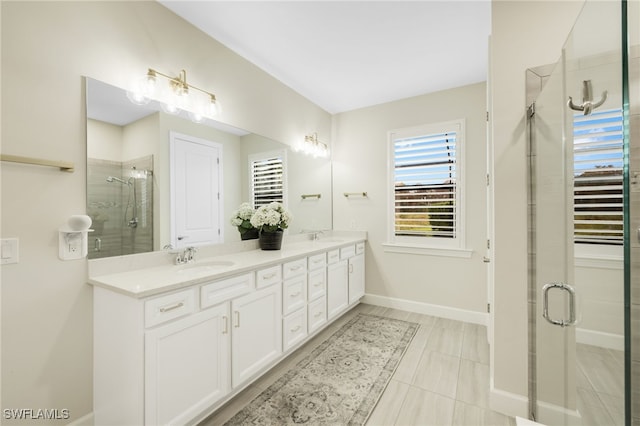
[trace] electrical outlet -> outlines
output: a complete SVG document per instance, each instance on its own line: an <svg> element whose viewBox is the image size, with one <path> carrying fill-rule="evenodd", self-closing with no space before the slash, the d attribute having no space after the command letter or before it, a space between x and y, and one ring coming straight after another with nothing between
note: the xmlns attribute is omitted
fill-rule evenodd
<svg viewBox="0 0 640 426"><path fill-rule="evenodd" d="M81 232L60 232L59 241L59 258L62 260L71 260L83 258L86 254L86 233L79 231Z"/></svg>

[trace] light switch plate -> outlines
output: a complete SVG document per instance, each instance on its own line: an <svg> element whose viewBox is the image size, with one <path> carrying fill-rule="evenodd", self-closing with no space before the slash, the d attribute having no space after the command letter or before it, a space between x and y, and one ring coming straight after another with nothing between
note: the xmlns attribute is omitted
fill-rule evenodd
<svg viewBox="0 0 640 426"><path fill-rule="evenodd" d="M13 264L18 263L19 257L19 247L17 238L9 238L5 239L0 239L0 264Z"/></svg>

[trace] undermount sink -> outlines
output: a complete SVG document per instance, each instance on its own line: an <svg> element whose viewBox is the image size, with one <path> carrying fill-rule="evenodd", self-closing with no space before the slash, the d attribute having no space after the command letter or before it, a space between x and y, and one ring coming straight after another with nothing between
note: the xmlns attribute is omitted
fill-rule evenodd
<svg viewBox="0 0 640 426"><path fill-rule="evenodd" d="M188 272L196 272L213 271L232 267L232 266L236 265L236 262L228 260L206 260L204 261L196 261L193 263L182 265L180 265L178 271L179 273Z"/></svg>

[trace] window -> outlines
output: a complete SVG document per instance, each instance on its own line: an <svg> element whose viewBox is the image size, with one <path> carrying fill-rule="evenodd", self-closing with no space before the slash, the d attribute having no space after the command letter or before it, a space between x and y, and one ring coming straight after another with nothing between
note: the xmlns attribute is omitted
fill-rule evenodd
<svg viewBox="0 0 640 426"><path fill-rule="evenodd" d="M286 204L286 187L285 183L286 165L286 156L284 151L277 151L264 153L254 154L249 157L249 162L251 193L251 198L254 208L257 208L275 201Z"/></svg>
<svg viewBox="0 0 640 426"><path fill-rule="evenodd" d="M462 150L464 135L464 121L458 121L436 124L390 132L390 152L392 176L392 206L390 239L392 243L447 248L463 248L462 209Z"/></svg>
<svg viewBox="0 0 640 426"><path fill-rule="evenodd" d="M622 110L616 109L594 113L588 116L574 115L574 239L576 243L593 244L623 245L623 159Z"/></svg>

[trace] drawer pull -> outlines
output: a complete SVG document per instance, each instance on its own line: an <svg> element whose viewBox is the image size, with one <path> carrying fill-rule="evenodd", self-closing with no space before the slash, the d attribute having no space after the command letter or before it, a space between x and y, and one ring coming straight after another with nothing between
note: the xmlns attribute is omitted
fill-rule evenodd
<svg viewBox="0 0 640 426"><path fill-rule="evenodd" d="M316 259L312 262L316 264L323 262L323 259Z"/></svg>
<svg viewBox="0 0 640 426"><path fill-rule="evenodd" d="M323 282L320 281L320 282L315 283L314 286L315 287L319 287L323 285Z"/></svg>
<svg viewBox="0 0 640 426"><path fill-rule="evenodd" d="M277 276L277 272L273 272L267 275L265 275L261 278L264 280L267 280L273 278Z"/></svg>
<svg viewBox="0 0 640 426"><path fill-rule="evenodd" d="M316 318L321 316L324 313L321 311L319 311L315 313L314 316L315 318L316 316Z"/></svg>
<svg viewBox="0 0 640 426"><path fill-rule="evenodd" d="M290 297L293 298L297 297L301 295L301 293L299 290L298 292L290 294Z"/></svg>
<svg viewBox="0 0 640 426"><path fill-rule="evenodd" d="M223 334L228 334L228 318L227 316L223 316Z"/></svg>
<svg viewBox="0 0 640 426"><path fill-rule="evenodd" d="M234 326L235 328L239 328L240 324L240 315L239 311L234 311L236 321Z"/></svg>
<svg viewBox="0 0 640 426"><path fill-rule="evenodd" d="M296 266L291 266L289 269L292 271L300 270L299 269L303 266L301 265L294 265Z"/></svg>
<svg viewBox="0 0 640 426"><path fill-rule="evenodd" d="M159 311L162 313L168 312L182 307L184 306L184 302L181 302L171 306L165 307L160 308Z"/></svg>
<svg viewBox="0 0 640 426"><path fill-rule="evenodd" d="M294 333L300 330L302 326L298 325L297 326L291 329L290 330L291 333Z"/></svg>

